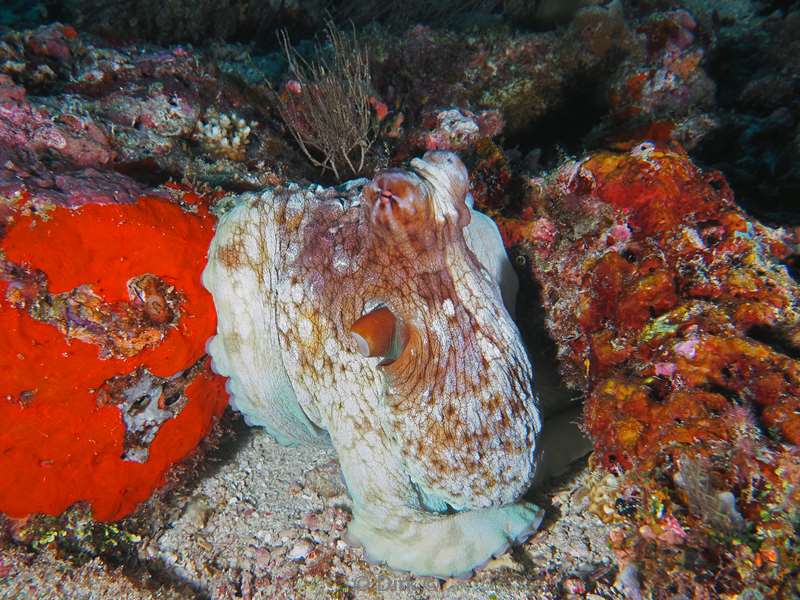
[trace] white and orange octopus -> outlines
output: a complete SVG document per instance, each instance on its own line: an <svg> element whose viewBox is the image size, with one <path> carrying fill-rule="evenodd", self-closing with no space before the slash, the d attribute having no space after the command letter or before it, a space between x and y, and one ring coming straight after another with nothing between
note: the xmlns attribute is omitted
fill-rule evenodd
<svg viewBox="0 0 800 600"><path fill-rule="evenodd" d="M202 280L215 298L219 330L208 346L215 370L228 377L233 404L253 424L263 426L281 443L333 443L354 507L347 539L363 546L369 558L386 562L391 568L444 577L466 574L537 529L544 513L536 505L520 500L532 481L539 462L538 441L541 425L531 366L508 307L516 292L516 279L493 221L469 207L467 170L454 153L430 151L407 170L383 170L370 183L343 191L295 185L245 196L220 221Z"/></svg>

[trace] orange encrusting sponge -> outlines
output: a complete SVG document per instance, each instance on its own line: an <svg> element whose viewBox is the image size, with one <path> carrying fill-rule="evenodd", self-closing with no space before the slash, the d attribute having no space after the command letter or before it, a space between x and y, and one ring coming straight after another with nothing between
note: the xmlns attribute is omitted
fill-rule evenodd
<svg viewBox="0 0 800 600"><path fill-rule="evenodd" d="M115 356L99 358L99 345L66 337L54 323L35 319L30 310L10 302L9 286L15 285L12 272L0 270L0 411L0 511L15 518L38 512L57 514L79 500L88 502L98 520L114 520L129 514L161 484L169 467L187 456L207 433L228 402L223 379L213 374L204 358L206 340L215 333L216 319L212 300L199 281L216 220L202 206L195 214L163 199L143 197L133 204L92 204L73 209L55 207L46 217L17 214L0 241L0 260L30 272L41 271L47 276L47 292L54 295L87 285L109 305L130 301L127 281L143 274L153 274L175 288L181 297L180 315L175 326L167 329L163 338L129 358ZM150 446L147 460L143 463L122 459L126 428L118 405L98 403L97 390L112 377L131 374L140 366L165 379L187 369L201 360L204 364L183 391L188 400L178 414L162 424Z"/></svg>

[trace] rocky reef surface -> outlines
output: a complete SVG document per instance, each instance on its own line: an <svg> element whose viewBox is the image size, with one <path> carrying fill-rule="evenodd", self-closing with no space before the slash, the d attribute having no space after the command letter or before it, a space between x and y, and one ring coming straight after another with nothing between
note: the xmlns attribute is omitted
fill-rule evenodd
<svg viewBox="0 0 800 600"><path fill-rule="evenodd" d="M603 519L613 526L609 537L623 573L650 581L661 580L667 594L738 594L744 589L772 589L789 598L797 584L792 568L797 564L795 532L798 485L798 404L797 375L798 287L781 261L792 251L793 237L750 220L732 201L732 192L718 172L702 173L684 153L644 142L625 152L599 152L577 162L568 162L542 180L533 180L524 218L501 220L507 240L529 258L547 308L547 325L557 344L565 381L585 393L584 426L596 444L594 458L604 468L625 475L609 498L614 507Z"/></svg>
<svg viewBox="0 0 800 600"><path fill-rule="evenodd" d="M11 3L0 12L0 401L0 598L279 598L321 597L579 598L795 598L800 592L797 538L800 471L797 284L800 166L800 6L769 0L453 3L436 11L422 3L398 3L390 12L366 3L328 2L334 24L353 18L361 61L336 62L337 37L316 47L307 40L326 23L315 3L166 2ZM203 348L215 325L210 297L199 285L215 215L238 194L295 182L337 185L435 149L456 150L468 168L474 206L497 220L522 282L516 313L545 405L584 403L583 425L596 451L566 475L531 494L547 511L541 531L467 580L421 578L369 563L344 540L351 507L331 450L281 447L227 410L221 379L209 371ZM317 116L326 97L353 97L344 130ZM342 163L319 154L345 138L358 150ZM296 46L284 50L275 32L283 26Z"/></svg>

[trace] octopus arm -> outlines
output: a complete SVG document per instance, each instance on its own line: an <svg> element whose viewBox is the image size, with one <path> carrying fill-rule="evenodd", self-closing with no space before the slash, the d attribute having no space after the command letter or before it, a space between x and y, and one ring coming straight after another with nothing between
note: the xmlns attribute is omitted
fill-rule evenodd
<svg viewBox="0 0 800 600"><path fill-rule="evenodd" d="M357 417L341 418L329 423L332 442L338 450L340 463L353 503L353 518L347 529L348 543L362 546L367 557L374 562L382 562L394 569L443 578L467 576L512 545L521 542L538 529L544 514L543 510L534 504L522 501L510 504L455 512L444 503L432 502L408 476L394 438L382 425L380 414L366 407Z"/></svg>
<svg viewBox="0 0 800 600"><path fill-rule="evenodd" d="M348 529L348 542L363 545L368 558L383 562L393 569L410 571L416 574L440 577L466 577L495 557L501 555L513 544L523 541L538 529L545 512L533 503L521 502L516 504L448 514L440 514L406 509L403 515L388 516L379 522L355 509L353 519Z"/></svg>
<svg viewBox="0 0 800 600"><path fill-rule="evenodd" d="M515 271L509 260L498 229L494 221L488 216L471 208L471 219L469 224L464 230L464 235L467 245L498 285L500 289L504 304L509 313L513 317L515 313L516 298L519 287L518 279Z"/></svg>
<svg viewBox="0 0 800 600"><path fill-rule="evenodd" d="M278 339L274 292L275 257L279 256L278 238L274 231L276 227L267 203L246 196L240 204L222 217L209 251L209 260L203 275L203 284L213 295L218 316L217 335L210 340L207 349L212 358L212 366L216 373L229 377L227 386L232 406L243 414L248 424L262 426L282 445L317 444L327 441L327 435L310 420L299 404L284 365Z"/></svg>

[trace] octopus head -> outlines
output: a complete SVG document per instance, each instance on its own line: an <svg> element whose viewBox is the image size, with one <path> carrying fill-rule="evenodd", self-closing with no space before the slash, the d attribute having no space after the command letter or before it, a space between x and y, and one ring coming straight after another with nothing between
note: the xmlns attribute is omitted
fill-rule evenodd
<svg viewBox="0 0 800 600"><path fill-rule="evenodd" d="M434 254L455 237L470 221L470 210L466 203L469 182L466 167L454 153L437 151L428 153L421 159L414 159L411 164L413 170L391 169L379 173L366 188L364 193L370 208L370 217L376 239L381 243L388 245L393 251L416 256Z"/></svg>
<svg viewBox="0 0 800 600"><path fill-rule="evenodd" d="M491 506L515 501L525 490L533 473L535 440L540 427L530 365L515 325L505 307L497 278L496 256L506 259L497 230L487 218L471 210L467 203L469 179L466 168L454 153L433 151L411 162L411 170L389 170L379 173L365 189L377 273L365 278L363 311L350 330L360 353L379 358L386 382L385 401L411 477L429 508L446 510Z"/></svg>

